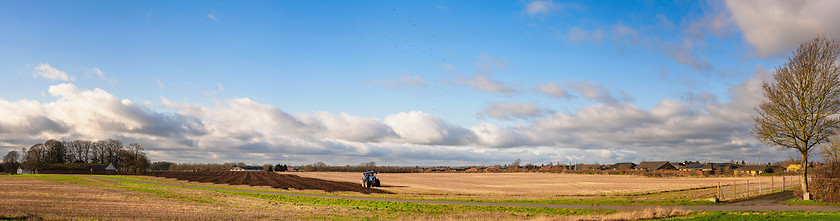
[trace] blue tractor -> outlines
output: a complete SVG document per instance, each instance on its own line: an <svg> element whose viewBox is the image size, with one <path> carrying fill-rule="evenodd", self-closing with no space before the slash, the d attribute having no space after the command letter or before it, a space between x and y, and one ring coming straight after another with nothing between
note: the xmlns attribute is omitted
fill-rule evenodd
<svg viewBox="0 0 840 221"><path fill-rule="evenodd" d="M380 180L375 176L376 172L374 171L367 171L369 172L364 172L364 176L361 182L362 182L362 186L366 188L376 187L380 187Z"/></svg>

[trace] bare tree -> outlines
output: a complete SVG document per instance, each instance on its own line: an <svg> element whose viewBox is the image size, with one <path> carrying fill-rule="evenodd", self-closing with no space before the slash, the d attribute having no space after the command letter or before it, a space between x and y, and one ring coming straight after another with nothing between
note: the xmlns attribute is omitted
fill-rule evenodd
<svg viewBox="0 0 840 221"><path fill-rule="evenodd" d="M91 157L93 145L93 142L84 140L75 140L72 147L76 149L73 151L76 155L77 160L84 161L82 162L88 163L92 163Z"/></svg>
<svg viewBox="0 0 840 221"><path fill-rule="evenodd" d="M31 170L36 170L45 162L46 156L46 149L43 144L35 144L26 152L24 160L26 161L20 166L24 169Z"/></svg>
<svg viewBox="0 0 840 221"><path fill-rule="evenodd" d="M804 193L808 194L807 170L809 153L814 146L827 141L828 137L832 135L840 122L834 115L840 113L840 70L835 62L840 52L840 45L834 40L821 37L801 44L787 63L776 69L774 76L774 82L766 82L762 83L763 93L766 98L756 109L758 115L755 119L753 135L765 144L778 146L782 149L795 149L801 154L803 171L801 181L801 188Z"/></svg>
<svg viewBox="0 0 840 221"><path fill-rule="evenodd" d="M835 135L831 137L827 145L822 145L820 149L821 149L820 155L826 163L840 163L840 136Z"/></svg>
<svg viewBox="0 0 840 221"><path fill-rule="evenodd" d="M47 156L45 162L50 163L65 163L67 152L67 148L65 147L63 142L51 139L43 143L47 150Z"/></svg>
<svg viewBox="0 0 840 221"><path fill-rule="evenodd" d="M108 139L104 140L97 141L97 145L100 145L102 149L102 163L113 163L115 166L120 163L120 152L123 148L123 145L121 141L113 139Z"/></svg>
<svg viewBox="0 0 840 221"><path fill-rule="evenodd" d="M7 153L8 154L4 156L2 160L2 168L3 168L5 172L12 174L16 174L16 169L20 166L19 159L20 155L16 150L12 150Z"/></svg>

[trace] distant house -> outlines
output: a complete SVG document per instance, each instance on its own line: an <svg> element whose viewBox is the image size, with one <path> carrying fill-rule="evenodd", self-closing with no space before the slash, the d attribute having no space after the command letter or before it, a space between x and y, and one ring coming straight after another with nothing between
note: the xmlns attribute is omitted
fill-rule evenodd
<svg viewBox="0 0 840 221"><path fill-rule="evenodd" d="M479 172L479 169L475 167L471 168L468 169L464 171L466 172Z"/></svg>
<svg viewBox="0 0 840 221"><path fill-rule="evenodd" d="M799 172L802 168L800 164L791 164L786 168L786 172Z"/></svg>
<svg viewBox="0 0 840 221"><path fill-rule="evenodd" d="M636 164L631 162L626 162L628 163L618 163L614 164L611 166L610 167L611 170L631 170L635 169L637 165Z"/></svg>
<svg viewBox="0 0 840 221"><path fill-rule="evenodd" d="M27 170L23 169L20 167L19 167L16 174L36 174L39 172L36 170Z"/></svg>
<svg viewBox="0 0 840 221"><path fill-rule="evenodd" d="M230 171L263 171L263 167L251 166L241 166L243 167L238 166L234 166Z"/></svg>
<svg viewBox="0 0 840 221"><path fill-rule="evenodd" d="M734 169L738 167L730 163L707 163L702 166L702 170L705 171L719 170Z"/></svg>
<svg viewBox="0 0 840 221"><path fill-rule="evenodd" d="M607 167L603 165L593 164L579 164L575 166L577 170L603 170L607 169Z"/></svg>
<svg viewBox="0 0 840 221"><path fill-rule="evenodd" d="M676 170L676 168L667 161L643 161L634 168L637 170L645 170L649 171L656 170Z"/></svg>
<svg viewBox="0 0 840 221"><path fill-rule="evenodd" d="M682 168L679 169L682 171L704 171L703 167L707 164L702 164L696 163L694 164L689 164Z"/></svg>
<svg viewBox="0 0 840 221"><path fill-rule="evenodd" d="M669 163L677 169L681 169L686 167L687 166L683 163L677 162L672 162L674 163Z"/></svg>
<svg viewBox="0 0 840 221"><path fill-rule="evenodd" d="M750 165L746 166L740 167L734 170L734 174L732 175L746 175L757 176L764 172L764 171L767 167L768 166L760 165Z"/></svg>

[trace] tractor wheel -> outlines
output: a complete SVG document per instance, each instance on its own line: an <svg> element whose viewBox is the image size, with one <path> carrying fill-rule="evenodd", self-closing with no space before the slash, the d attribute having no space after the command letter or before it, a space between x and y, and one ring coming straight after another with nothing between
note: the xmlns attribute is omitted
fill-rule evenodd
<svg viewBox="0 0 840 221"><path fill-rule="evenodd" d="M380 182L377 178L377 180L375 180L373 184L375 184L372 186L376 187L380 187Z"/></svg>

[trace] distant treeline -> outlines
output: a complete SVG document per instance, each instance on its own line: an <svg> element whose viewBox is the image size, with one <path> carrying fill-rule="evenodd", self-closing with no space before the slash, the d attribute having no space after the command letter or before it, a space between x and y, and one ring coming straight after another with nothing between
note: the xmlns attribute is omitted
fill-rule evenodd
<svg viewBox="0 0 840 221"><path fill-rule="evenodd" d="M143 151L144 150L138 143L132 143L125 147L120 140L110 139L95 141L78 140L72 141L60 141L51 139L45 142L33 145L29 149L23 148L20 154L16 151L10 151L4 159L4 168L7 167L11 168L17 166L25 170L37 170L57 164L80 163L103 164L113 164L117 169L119 174L144 174L149 168L150 162Z"/></svg>
<svg viewBox="0 0 840 221"><path fill-rule="evenodd" d="M236 166L243 167L261 167L263 171L273 171L282 172L287 170L288 166L279 164L275 165L267 164L260 166L249 166L242 162L236 163L229 162L220 164L216 163L176 163L163 161L152 163L151 170L156 171L228 171Z"/></svg>
<svg viewBox="0 0 840 221"><path fill-rule="evenodd" d="M378 172L393 173L405 173L416 172L416 167L379 166L374 162L369 162L354 166L349 165L341 166L329 166L322 162L301 166L290 166L278 164L274 165L269 164L265 164L261 166L250 166L241 162L237 163L230 162L221 164L215 163L177 163L163 161L159 162L155 162L151 164L151 170L156 171L226 171L231 169L236 166L243 167L261 167L265 171L272 171L283 172L289 169L295 169L296 171L315 172L361 172L374 170Z"/></svg>
<svg viewBox="0 0 840 221"><path fill-rule="evenodd" d="M357 172L372 171L387 173L408 173L415 172L416 167L408 167L386 166L376 166L376 162L371 162L363 163L359 165L355 166L348 165L342 166L329 166L322 162L317 163L303 166L297 170L301 171L314 172Z"/></svg>

